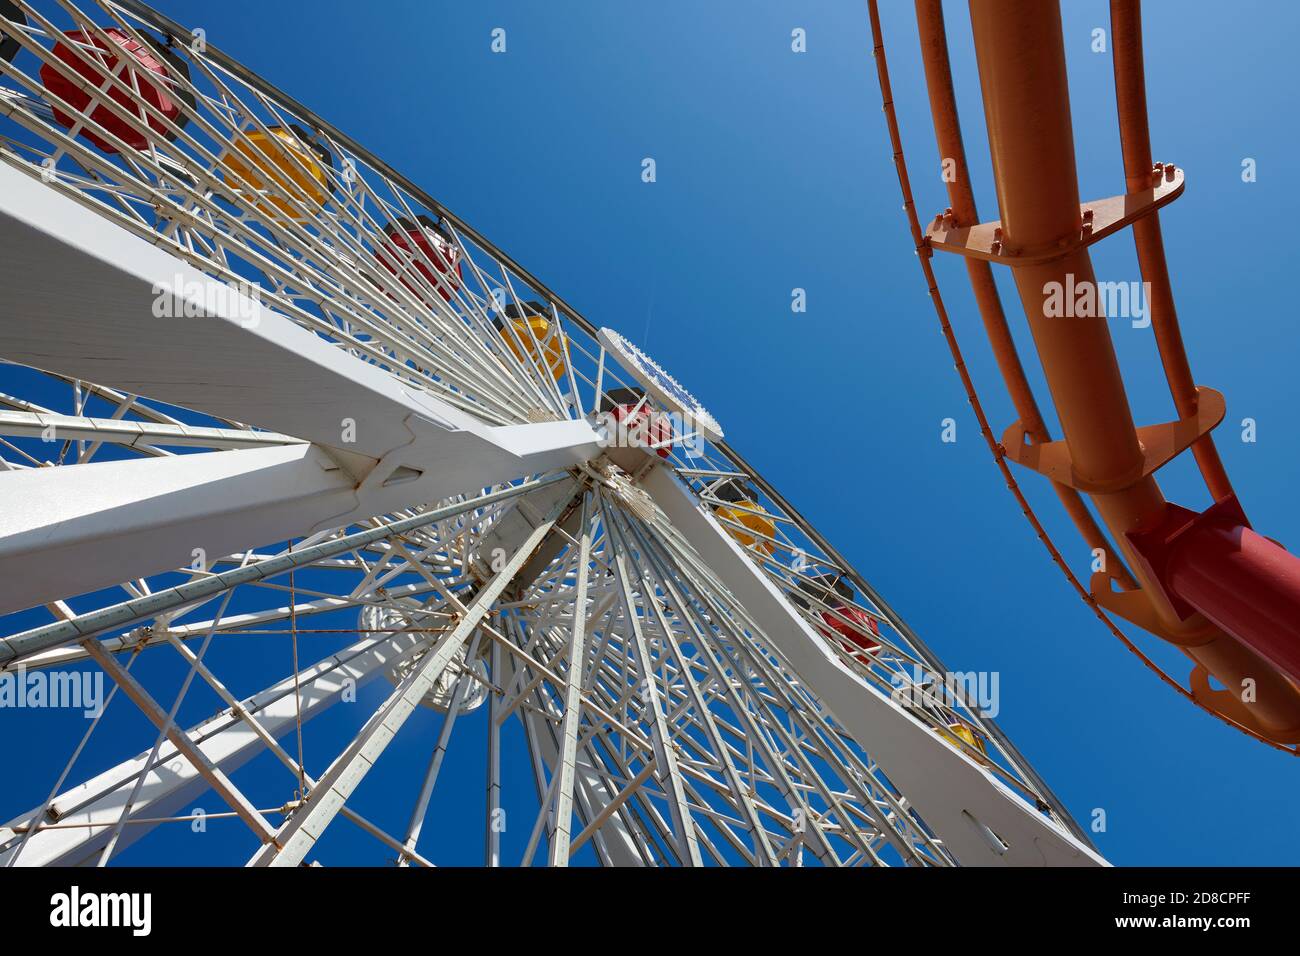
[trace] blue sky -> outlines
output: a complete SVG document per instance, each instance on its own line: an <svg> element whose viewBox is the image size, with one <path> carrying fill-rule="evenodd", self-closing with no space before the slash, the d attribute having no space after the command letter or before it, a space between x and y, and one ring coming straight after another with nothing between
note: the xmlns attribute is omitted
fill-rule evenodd
<svg viewBox="0 0 1300 956"><path fill-rule="evenodd" d="M1094 839L1116 864L1295 864L1300 852L1292 799L1296 762L1220 724L1168 690L1104 630L1056 570L1003 486L967 407L910 249L876 86L865 2L803 2L428 2L208 3L159 0L160 7L346 131L476 226L591 319L637 340L711 409L735 446L845 553L953 669L1001 671L1001 724L1081 820L1104 808L1108 827ZM1290 4L1147 3L1147 71L1155 156L1187 170L1187 193L1161 214L1179 311L1195 378L1228 396L1218 445L1254 527L1288 545L1300 542L1292 495L1299 472L1293 382L1300 349L1285 281L1292 267L1277 228L1297 214L1290 40L1300 27L1300 9ZM1090 52L1092 29L1109 26L1106 2L1070 0L1064 18L1082 197L1110 196L1124 189L1109 55ZM882 3L897 105L922 216L944 205L909 2ZM967 147L984 218L996 218L966 5L949 4L948 26ZM960 262L936 263L967 361L998 432L1013 418L982 334ZM1111 325L1139 423L1174 417L1150 331ZM1024 486L1077 571L1088 555L1043 483L1024 475ZM1099 279L1139 278L1128 233L1093 248ZM1159 475L1170 500L1198 509L1209 503L1193 469L1180 461ZM1043 405L1047 394L1008 280L1001 276L1008 312ZM453 749L443 775L481 796L481 766ZM393 780L400 830L416 783ZM479 855L477 830L447 851L469 863ZM1183 659L1138 634L1140 644L1174 667ZM507 30L507 54L488 51L492 28ZM1257 443L1238 440L1244 416L1258 421ZM958 442L940 442L940 421L957 419ZM807 289L807 313L790 312L792 288ZM807 30L807 53L790 52L791 29ZM455 795L444 786L433 812L455 812ZM1241 182L1242 158L1257 159L1258 182ZM656 159L657 183L640 181L642 158ZM422 768L428 748L407 738L410 760ZM333 836L342 858L362 836ZM123 855L123 862L152 862L143 847ZM149 737L141 717L132 740Z"/></svg>

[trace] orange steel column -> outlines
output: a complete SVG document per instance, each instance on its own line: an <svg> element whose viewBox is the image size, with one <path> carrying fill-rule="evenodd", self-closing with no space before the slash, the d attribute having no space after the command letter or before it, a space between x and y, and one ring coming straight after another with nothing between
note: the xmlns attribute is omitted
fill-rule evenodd
<svg viewBox="0 0 1300 956"><path fill-rule="evenodd" d="M970 8L1006 250L1059 245L1064 249L1077 240L1082 226L1059 6L1042 0L972 0ZM1044 308L1052 283L1061 288L1096 282L1088 250L1079 248L1054 261L1011 267L1077 473L1092 483L1134 479L1122 492L1095 496L1096 505L1122 548L1126 550L1125 533L1150 529L1160 520L1165 502L1152 477L1141 477L1143 458L1105 315L1048 317ZM1179 628L1178 616L1167 605L1160 617L1171 629Z"/></svg>
<svg viewBox="0 0 1300 956"><path fill-rule="evenodd" d="M1086 481L1120 489L1092 496L1097 509L1126 557L1165 634L1228 688L1240 687L1247 677L1259 687L1259 701L1248 709L1254 721L1270 734L1300 730L1300 691L1255 653L1217 630L1198 614L1183 622L1126 536L1156 529L1166 514L1166 502L1153 477L1142 475L1143 458L1105 315L1054 317L1044 309L1053 282L1062 288L1096 282L1087 248L1075 248L1082 226L1059 5L1049 0L971 0L970 9L1003 233L1003 248L1013 255L1019 249L1062 248L1061 258L1011 268L1057 411L1076 473Z"/></svg>
<svg viewBox="0 0 1300 956"><path fill-rule="evenodd" d="M1142 47L1141 12L1139 0L1111 0L1111 33L1118 118L1127 189L1131 193L1149 186L1153 161L1149 133ZM1194 382L1182 340L1164 248L1158 211L1134 222L1132 228L1142 279L1150 284L1149 310L1154 334L1178 416L1189 417L1196 411L1197 400ZM1205 435L1191 446L1212 498L1216 501L1234 493L1211 436Z"/></svg>
<svg viewBox="0 0 1300 956"><path fill-rule="evenodd" d="M972 226L979 222L959 122L948 54L948 47L941 0L915 0L923 63L937 142L942 160L953 163L953 176L945 179L954 221L959 226ZM997 289L990 263L969 257L964 259L975 300L996 360L1018 416L1031 440L1040 444L1051 439L1018 356ZM1054 481L1053 488L1090 549L1102 549L1117 585L1127 590L1137 586L1113 550L1076 490Z"/></svg>

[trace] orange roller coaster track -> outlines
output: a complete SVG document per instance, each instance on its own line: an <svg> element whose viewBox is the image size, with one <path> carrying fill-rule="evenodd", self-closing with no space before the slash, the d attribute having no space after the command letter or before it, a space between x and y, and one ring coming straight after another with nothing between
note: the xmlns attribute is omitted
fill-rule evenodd
<svg viewBox="0 0 1300 956"><path fill-rule="evenodd" d="M1171 164L1153 163L1148 132L1139 0L1111 0L1111 19L1117 111L1126 180L1123 195L1080 204L1059 4L1034 0L970 0L970 15L1001 219L980 222L967 169L940 0L915 0L919 37L937 145L947 168L948 207L923 228L916 212L893 101L876 0L868 3L882 100L912 237L940 324L985 440L1021 509L1068 580L1110 630L1169 684L1204 709L1251 736L1296 756L1300 739L1300 560L1249 527L1209 433L1224 418L1225 399L1213 390L1195 385L1182 341L1157 210L1182 195L1184 172ZM1097 287L1088 246L1126 228L1132 228L1141 275L1149 290L1151 324L1178 419L1139 427L1133 417L1104 314L1057 316L1046 306L1053 289ZM993 434L949 322L931 263L935 249L963 256L978 310L1017 417L999 440ZM1085 589L1051 540L1021 491L1008 461L1046 477L1089 548L1105 555L1104 571L1095 572ZM1064 437L1050 436L1013 341L992 275L994 265L1010 267ZM1166 501L1154 476L1158 469L1190 449L1214 504L1199 513ZM1176 646L1194 663L1186 687L1171 677L1126 638L1112 618L1121 617Z"/></svg>

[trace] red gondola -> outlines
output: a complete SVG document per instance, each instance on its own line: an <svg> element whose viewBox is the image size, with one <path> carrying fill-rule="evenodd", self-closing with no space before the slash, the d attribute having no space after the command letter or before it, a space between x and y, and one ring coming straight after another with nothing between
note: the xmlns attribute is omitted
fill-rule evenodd
<svg viewBox="0 0 1300 956"><path fill-rule="evenodd" d="M94 96L96 103L88 118L136 150L145 150L150 140L102 103L105 98L119 105L164 140L175 138L159 119L149 114L140 103L147 103L177 126L184 126L195 107L194 97L180 82L189 82L189 67L164 44L143 33L143 44L114 27L102 28L107 40L97 35L89 36L83 31L70 31L53 47L53 54L89 83L104 90ZM46 62L40 67L41 80L47 90L83 114L92 103L92 94ZM78 133L105 152L116 153L117 148L84 126ZM84 115L70 115L55 107L54 118L68 129L88 120ZM130 93L109 82L110 74L135 91ZM122 65L121 57L125 56L132 62Z"/></svg>
<svg viewBox="0 0 1300 956"><path fill-rule="evenodd" d="M651 407L648 401L642 403L645 393L638 388L620 387L607 390L601 396L600 410L612 417L614 426L621 435L625 435L631 444L647 448L658 445L654 450L658 456L665 459L669 457L673 433L672 422L664 412Z"/></svg>
<svg viewBox="0 0 1300 956"><path fill-rule="evenodd" d="M377 252L378 261L391 273L399 274L409 268L413 269L446 300L450 300L460 281L462 266L458 249L443 225L421 213L414 222L402 216L384 227L391 247L387 250L382 249ZM414 294L419 295L416 284L403 279L403 285ZM411 256L416 258L408 263Z"/></svg>
<svg viewBox="0 0 1300 956"><path fill-rule="evenodd" d="M821 623L818 628L829 638L832 631L853 646L845 649L859 649L871 654L880 648L880 643L870 640L868 633L879 638L879 628L876 619L863 610L853 605L853 591L849 584L839 575L828 573L800 580L798 586L799 590L831 608L818 613ZM808 608L809 602L797 594L791 594L792 600L801 607Z"/></svg>

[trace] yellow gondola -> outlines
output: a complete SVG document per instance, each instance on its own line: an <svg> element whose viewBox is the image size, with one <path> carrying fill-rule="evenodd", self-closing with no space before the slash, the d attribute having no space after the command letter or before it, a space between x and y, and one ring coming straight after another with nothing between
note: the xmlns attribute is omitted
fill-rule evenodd
<svg viewBox="0 0 1300 956"><path fill-rule="evenodd" d="M557 381L564 373L567 356L567 343L563 334L550 320L550 307L541 302L529 301L521 307L513 304L506 306L503 319L499 316L494 319L494 324L510 352L522 362L531 361L537 368L545 368ZM507 331L506 320L511 327Z"/></svg>
<svg viewBox="0 0 1300 956"><path fill-rule="evenodd" d="M307 208L324 205L330 194L329 170L332 166L332 156L326 148L300 127L293 125L287 128L272 125L266 134L257 129L247 133L219 161L232 187L241 194L271 192L253 202L256 209L269 215L297 220L301 217L289 198Z"/></svg>
<svg viewBox="0 0 1300 956"><path fill-rule="evenodd" d="M971 750L976 751L982 761L987 762L986 751L982 739L976 735L965 723L955 723L948 725L947 731L939 729L938 734L959 750L965 749L960 745L964 744Z"/></svg>
<svg viewBox="0 0 1300 956"><path fill-rule="evenodd" d="M771 540L775 537L776 526L774 521L756 500L757 495L752 488L736 479L732 478L719 483L711 489L713 495L725 504L715 505L715 513L725 520L724 527L742 546L756 548L769 556L774 552L774 546ZM735 526L737 523L755 534L751 534Z"/></svg>

